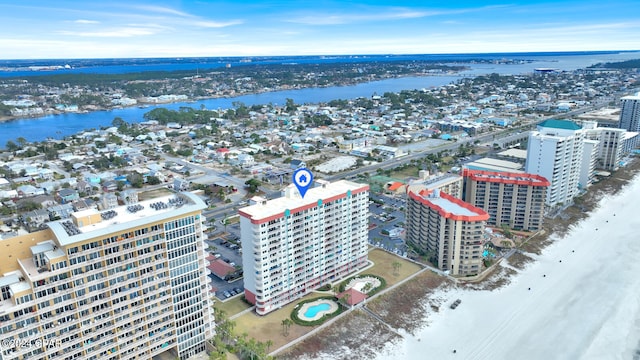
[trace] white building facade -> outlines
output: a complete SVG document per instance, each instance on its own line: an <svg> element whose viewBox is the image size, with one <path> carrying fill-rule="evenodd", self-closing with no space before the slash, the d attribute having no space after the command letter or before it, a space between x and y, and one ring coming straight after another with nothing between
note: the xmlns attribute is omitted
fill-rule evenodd
<svg viewBox="0 0 640 360"><path fill-rule="evenodd" d="M525 172L542 176L550 181L551 185L548 189L545 202L547 206L553 206L570 201L580 192L580 180L583 163L584 144L585 136L580 126L570 121L562 120L548 120L538 125L537 131L532 131L529 136L529 140Z"/></svg>
<svg viewBox="0 0 640 360"><path fill-rule="evenodd" d="M624 129L631 132L640 132L640 92L633 95L627 96L621 98L622 105L621 106L620 119L619 128Z"/></svg>
<svg viewBox="0 0 640 360"><path fill-rule="evenodd" d="M279 308L326 284L334 282L367 265L369 186L344 180L336 182L316 181L317 186L308 190L304 197L291 185L286 188L282 197L270 200L254 197L252 205L239 209L243 257L245 297L248 301L256 305L256 313L263 315Z"/></svg>

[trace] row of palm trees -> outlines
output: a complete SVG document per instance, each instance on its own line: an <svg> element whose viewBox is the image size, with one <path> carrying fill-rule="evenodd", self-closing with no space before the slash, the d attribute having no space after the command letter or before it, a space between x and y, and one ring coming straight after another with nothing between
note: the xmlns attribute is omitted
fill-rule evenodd
<svg viewBox="0 0 640 360"><path fill-rule="evenodd" d="M216 350L209 355L209 360L227 360L227 352L236 353L241 360L273 360L273 357L268 356L269 351L273 344L272 339L265 342L260 342L252 338L249 338L246 332L242 333L240 336L236 336L233 331L236 325L235 323L227 318L225 311L214 308L214 314L216 321L216 334L211 341Z"/></svg>

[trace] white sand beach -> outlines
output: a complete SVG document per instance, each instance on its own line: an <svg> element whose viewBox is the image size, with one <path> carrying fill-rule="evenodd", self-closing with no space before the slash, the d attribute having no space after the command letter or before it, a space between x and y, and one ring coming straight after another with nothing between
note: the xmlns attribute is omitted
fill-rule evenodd
<svg viewBox="0 0 640 360"><path fill-rule="evenodd" d="M602 200L599 207L585 221L578 223L566 237L556 241L522 271L511 279L511 284L493 292L455 289L439 295L447 299L438 313L429 315L429 325L413 336L409 335L400 343L390 346L378 359L640 359L640 177L637 177L617 194ZM449 304L458 298L463 301L455 310L449 309Z"/></svg>

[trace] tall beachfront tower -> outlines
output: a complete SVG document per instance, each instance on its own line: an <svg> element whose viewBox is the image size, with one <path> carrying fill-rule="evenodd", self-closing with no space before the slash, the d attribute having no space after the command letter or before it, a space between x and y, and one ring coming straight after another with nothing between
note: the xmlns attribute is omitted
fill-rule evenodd
<svg viewBox="0 0 640 360"><path fill-rule="evenodd" d="M463 174L465 181L465 187L464 200L469 203L486 211L490 217L486 224L494 226L506 225L513 229L535 231L542 228L547 187L551 184L543 177L538 175L522 173L495 172L476 170L464 169Z"/></svg>
<svg viewBox="0 0 640 360"><path fill-rule="evenodd" d="M483 259L483 233L489 214L483 210L452 196L438 190L414 192L408 191L406 222L406 241L423 253L430 254L435 261L438 268L453 275L475 275L481 271Z"/></svg>
<svg viewBox="0 0 640 360"><path fill-rule="evenodd" d="M622 105L621 109L620 116L619 128L624 129L631 132L640 132L640 92L633 95L627 96L621 98Z"/></svg>
<svg viewBox="0 0 640 360"><path fill-rule="evenodd" d="M584 144L585 136L581 127L573 122L565 120L548 120L539 124L537 130L530 132L525 170L527 173L539 175L550 181L551 184L546 194L546 205L551 207L561 203L569 202L580 190L580 180L583 163ZM590 166L591 162L587 161L584 166Z"/></svg>
<svg viewBox="0 0 640 360"><path fill-rule="evenodd" d="M0 338L3 344L15 344L30 338L30 346L2 348L2 359L149 359L163 353L172 358L185 359L205 350L205 342L214 335L213 317L209 299L209 287L206 267L202 210L207 207L198 197L189 193L168 196L100 212L92 209L74 213L70 219L48 223L48 229L0 241L0 270L3 275L0 279Z"/></svg>
<svg viewBox="0 0 640 360"><path fill-rule="evenodd" d="M303 199L293 185L286 187L281 197L270 200L258 197L252 200L252 205L239 209L243 258L245 295L248 301L256 305L256 312L262 316L301 297L320 286L337 281L367 264L369 186L344 180L331 183L317 179L316 186L308 190Z"/></svg>

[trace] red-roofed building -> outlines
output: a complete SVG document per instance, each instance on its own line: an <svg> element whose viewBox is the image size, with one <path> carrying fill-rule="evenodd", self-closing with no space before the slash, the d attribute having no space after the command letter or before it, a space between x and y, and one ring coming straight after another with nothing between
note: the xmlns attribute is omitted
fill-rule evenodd
<svg viewBox="0 0 640 360"><path fill-rule="evenodd" d="M438 190L433 191L408 192L406 223L406 241L426 253L432 254L431 261L435 263L437 267L444 271L448 271L453 275L476 275L482 270L483 233L486 222L489 218L489 214L483 210L452 196Z"/></svg>
<svg viewBox="0 0 640 360"><path fill-rule="evenodd" d="M235 267L232 266L226 262L222 260L218 259L210 263L211 264L207 267L213 274L221 279L225 279L226 276L236 271Z"/></svg>
<svg viewBox="0 0 640 360"><path fill-rule="evenodd" d="M498 227L505 225L513 229L529 231L536 231L542 229L546 195L550 182L545 178L539 175L520 173L496 172L465 169L463 173L465 184L464 200L475 206L486 210L491 215L486 224Z"/></svg>
<svg viewBox="0 0 640 360"><path fill-rule="evenodd" d="M346 300L347 304L352 306L360 303L364 301L368 296L367 294L363 293L352 287L337 295L337 299L341 299L347 295L348 295Z"/></svg>
<svg viewBox="0 0 640 360"><path fill-rule="evenodd" d="M400 182L394 182L390 184L387 189L393 192L402 191L402 188L406 185Z"/></svg>

